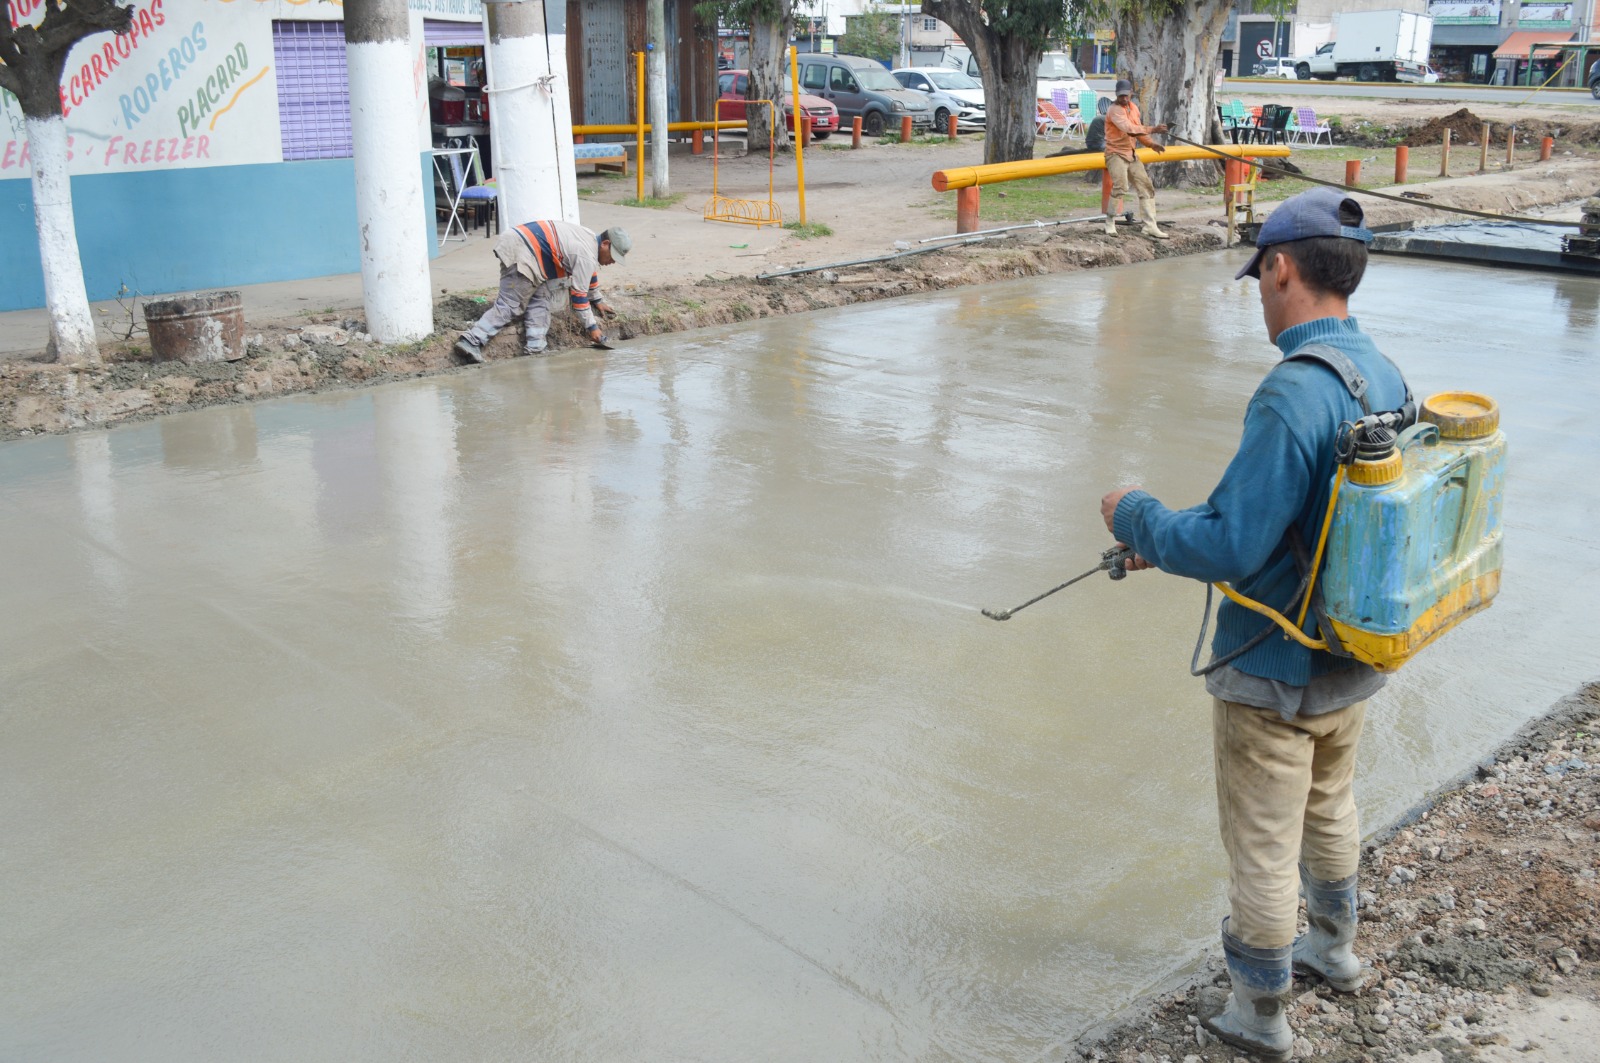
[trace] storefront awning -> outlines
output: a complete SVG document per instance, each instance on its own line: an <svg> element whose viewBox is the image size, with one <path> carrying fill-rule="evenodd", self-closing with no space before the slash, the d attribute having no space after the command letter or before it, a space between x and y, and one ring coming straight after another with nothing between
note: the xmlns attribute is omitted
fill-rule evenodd
<svg viewBox="0 0 1600 1063"><path fill-rule="evenodd" d="M1530 50L1535 44L1568 42L1573 37L1571 32L1527 30L1521 30L1511 34L1497 49L1494 54L1495 58L1514 59L1527 59ZM1539 49L1534 58L1546 59L1555 57L1558 53L1556 49Z"/></svg>
<svg viewBox="0 0 1600 1063"><path fill-rule="evenodd" d="M1498 25L1447 25L1435 25L1431 45L1436 48L1455 47L1493 48L1501 45L1505 31Z"/></svg>

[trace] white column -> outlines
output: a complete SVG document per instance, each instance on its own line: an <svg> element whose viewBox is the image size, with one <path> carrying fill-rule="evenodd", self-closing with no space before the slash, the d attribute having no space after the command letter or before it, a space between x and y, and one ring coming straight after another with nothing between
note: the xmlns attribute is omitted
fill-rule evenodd
<svg viewBox="0 0 1600 1063"><path fill-rule="evenodd" d="M647 84L648 118L652 126L651 148L652 196L659 199L667 198L670 194L668 175L668 95L666 79L666 51L670 44L665 39L664 0L647 0L646 14Z"/></svg>
<svg viewBox="0 0 1600 1063"><path fill-rule="evenodd" d="M32 159L32 192L46 302L55 357L62 362L99 362L99 354L94 323L87 297L75 227L68 162L68 140L63 118L59 117L25 119L25 131Z"/></svg>
<svg viewBox="0 0 1600 1063"><path fill-rule="evenodd" d="M368 330L381 343L407 342L427 337L433 330L429 250L432 238L423 201L422 158L417 145L417 112L420 107L414 74L415 52L410 39L410 19L405 0L347 0L345 19L356 193L364 299Z"/></svg>
<svg viewBox="0 0 1600 1063"><path fill-rule="evenodd" d="M490 131L502 224L508 226L535 220L558 219L577 223L579 219L566 62L565 0L517 0L485 4Z"/></svg>

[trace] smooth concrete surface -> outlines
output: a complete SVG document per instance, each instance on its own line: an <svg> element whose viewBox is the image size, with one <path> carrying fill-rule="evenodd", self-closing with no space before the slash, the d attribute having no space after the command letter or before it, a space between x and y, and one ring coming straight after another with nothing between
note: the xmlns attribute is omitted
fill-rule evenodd
<svg viewBox="0 0 1600 1063"><path fill-rule="evenodd" d="M1058 1060L1071 1037L1189 962L1214 939L1224 893L1211 790L1208 699L1186 670L1204 598L1199 585L1154 573L1087 581L998 624L977 609L1011 606L1091 565L1108 541L1096 508L1103 490L1135 479L1175 505L1202 500L1236 445L1245 397L1276 356L1264 340L1253 285L1230 280L1243 251L991 286L653 339L608 355L584 350L377 388L213 409L113 430L0 445L0 987L0 1059L77 1060ZM1356 303L1361 320L1406 367L1417 391L1476 388L1501 401L1511 454L1504 589L1495 607L1427 651L1373 701L1359 784L1369 826L1393 816L1600 669L1591 620L1600 589L1593 469L1600 439L1600 280L1379 259Z"/></svg>

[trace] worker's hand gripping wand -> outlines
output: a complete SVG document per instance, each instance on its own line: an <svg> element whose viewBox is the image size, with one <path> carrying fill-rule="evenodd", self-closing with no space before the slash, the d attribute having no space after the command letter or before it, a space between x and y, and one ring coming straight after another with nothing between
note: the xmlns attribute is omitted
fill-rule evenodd
<svg viewBox="0 0 1600 1063"><path fill-rule="evenodd" d="M983 615L993 620L1002 621L1010 619L1014 614L1049 596L1102 570L1108 571L1110 579L1115 580L1123 579L1127 573L1126 563L1135 556L1132 549L1126 546L1118 545L1103 551L1100 563L1093 568L1011 609L996 611L985 609L981 610Z"/></svg>

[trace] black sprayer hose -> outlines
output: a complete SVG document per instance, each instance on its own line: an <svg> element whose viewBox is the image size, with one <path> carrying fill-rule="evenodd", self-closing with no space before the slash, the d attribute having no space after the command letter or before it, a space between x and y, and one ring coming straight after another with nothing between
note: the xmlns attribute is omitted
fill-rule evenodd
<svg viewBox="0 0 1600 1063"><path fill-rule="evenodd" d="M1169 132L1168 136L1174 140L1211 153L1225 161L1239 161L1265 172L1274 173L1355 194L1416 206L1418 201L1403 196L1354 187L1339 182L1322 179L1253 159L1238 157ZM1520 222L1537 225L1577 228L1582 227L1583 222L1549 220L1481 211L1429 202L1426 206L1430 209L1498 221Z"/></svg>
<svg viewBox="0 0 1600 1063"><path fill-rule="evenodd" d="M1244 643L1220 658L1214 658L1205 668L1197 668L1199 657L1201 653L1210 621L1213 589L1212 584L1206 583L1206 603L1200 631L1191 661L1190 674L1197 677L1205 676L1229 663L1260 645L1278 626L1270 620L1263 629ZM1304 592L1308 581L1303 580L1299 591L1288 607L1292 609L1294 604Z"/></svg>

